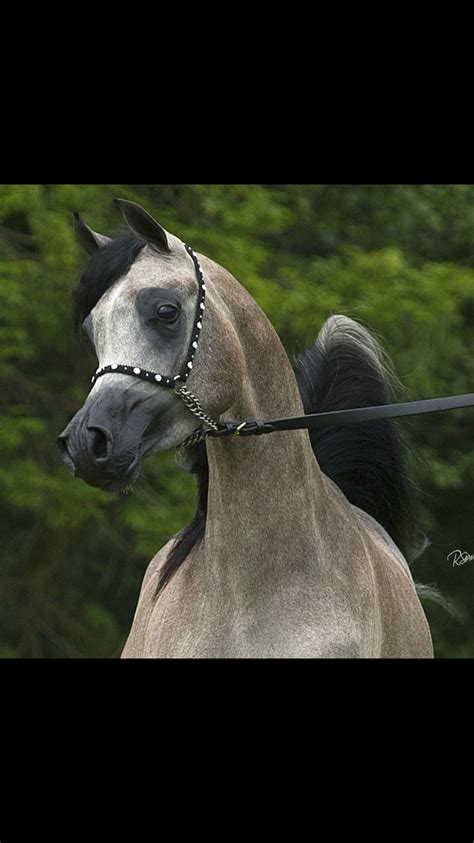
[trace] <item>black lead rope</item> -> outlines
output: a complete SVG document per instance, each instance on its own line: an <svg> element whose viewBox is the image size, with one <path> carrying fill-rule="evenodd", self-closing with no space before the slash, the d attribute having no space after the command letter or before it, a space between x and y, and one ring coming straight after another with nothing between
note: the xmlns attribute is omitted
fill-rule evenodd
<svg viewBox="0 0 474 843"><path fill-rule="evenodd" d="M332 425L342 426L384 419L390 419L463 408L474 406L474 393L461 395L386 405L341 410L286 418L267 420L259 420L241 423L235 422L224 423L216 430L205 430L205 436L220 437L235 435L241 436L260 435L284 430L313 429Z"/></svg>

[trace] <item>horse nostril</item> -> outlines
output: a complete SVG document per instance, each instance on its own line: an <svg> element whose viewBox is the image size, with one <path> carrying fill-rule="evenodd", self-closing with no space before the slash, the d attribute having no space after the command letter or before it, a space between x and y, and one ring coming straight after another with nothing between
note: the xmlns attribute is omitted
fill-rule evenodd
<svg viewBox="0 0 474 843"><path fill-rule="evenodd" d="M61 434L57 441L58 446L63 462L74 476L76 472L76 468L68 447L67 440L67 435Z"/></svg>
<svg viewBox="0 0 474 843"><path fill-rule="evenodd" d="M107 429L97 426L88 426L87 430L93 434L92 451L96 462L104 462L108 460L112 442L112 435Z"/></svg>

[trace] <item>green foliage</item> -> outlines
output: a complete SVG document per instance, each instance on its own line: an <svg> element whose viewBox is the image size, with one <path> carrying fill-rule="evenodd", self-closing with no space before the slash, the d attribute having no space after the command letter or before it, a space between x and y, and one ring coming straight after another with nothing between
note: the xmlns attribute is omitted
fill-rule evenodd
<svg viewBox="0 0 474 843"><path fill-rule="evenodd" d="M469 342L474 309L474 187L467 185L337 186L325 185L178 185L5 185L0 187L0 375L3 387L0 420L0 479L2 543L0 549L0 657L118 656L130 626L146 564L156 552L193 515L194 481L175 466L172 453L149 460L133 496L111 497L71 478L60 462L55 439L85 398L95 358L71 335L70 296L84 258L72 234L71 211L80 209L94 229L109 234L122 227L112 197L119 196L143 203L170 230L229 269L245 285L275 325L290 357L312 342L330 312L341 312L358 318L381 335L404 387L416 398L472 391L474 383L474 361ZM470 514L474 485L473 412L459 411L405 422L419 455L415 481L423 488L432 544L415 566L415 576L425 582L437 582L458 608L458 619L450 619L438 608L427 605L438 656L474 656L472 567L452 568L445 555L456 547L474 553Z"/></svg>

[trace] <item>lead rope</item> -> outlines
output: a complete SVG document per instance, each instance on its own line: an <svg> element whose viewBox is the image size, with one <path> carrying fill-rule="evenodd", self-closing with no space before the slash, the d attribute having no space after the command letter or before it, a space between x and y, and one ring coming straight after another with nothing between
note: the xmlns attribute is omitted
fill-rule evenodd
<svg viewBox="0 0 474 843"><path fill-rule="evenodd" d="M332 425L341 426L368 422L375 420L392 419L396 418L470 407L474 407L474 393L388 405L347 409L272 420L256 420L249 422L229 422L218 424L203 412L198 400L183 387L179 390L175 390L183 399L191 411L210 426L206 429L200 428L178 447L194 444L201 441L208 436L242 436L257 435L286 430L314 429ZM190 403L186 397L182 393L190 397Z"/></svg>

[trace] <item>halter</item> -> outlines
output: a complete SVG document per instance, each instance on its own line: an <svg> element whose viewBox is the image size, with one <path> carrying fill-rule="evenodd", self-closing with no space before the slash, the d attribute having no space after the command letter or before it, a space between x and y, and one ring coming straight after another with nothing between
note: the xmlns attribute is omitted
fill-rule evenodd
<svg viewBox="0 0 474 843"><path fill-rule="evenodd" d="M218 437L259 435L283 430L312 429L332 425L342 426L375 420L396 418L474 406L474 393L440 398L386 405L348 409L308 415L270 420L258 420L247 422L231 422L219 423L206 414L197 397L186 388L185 384L191 372L198 347L202 327L205 308L206 288L202 271L197 257L189 246L183 244L194 264L198 286L198 293L193 328L186 360L179 374L170 377L135 366L120 364L113 364L97 369L91 380L92 385L104 374L125 374L172 390L179 396L194 415L207 425L196 430L177 447L184 447L198 443L208 436Z"/></svg>
<svg viewBox="0 0 474 843"><path fill-rule="evenodd" d="M219 423L205 413L197 397L187 389L185 385L193 367L195 355L197 351L204 318L206 291L203 274L197 257L191 248L185 244L183 244L187 252L193 260L198 286L198 292L193 327L186 360L179 374L171 377L136 366L127 365L114 363L97 369L91 380L92 385L102 376L108 374L124 374L173 390L184 402L190 411L202 421L208 425L208 429L217 431L220 427ZM189 444L199 441L205 430L199 429L192 434L182 445Z"/></svg>

